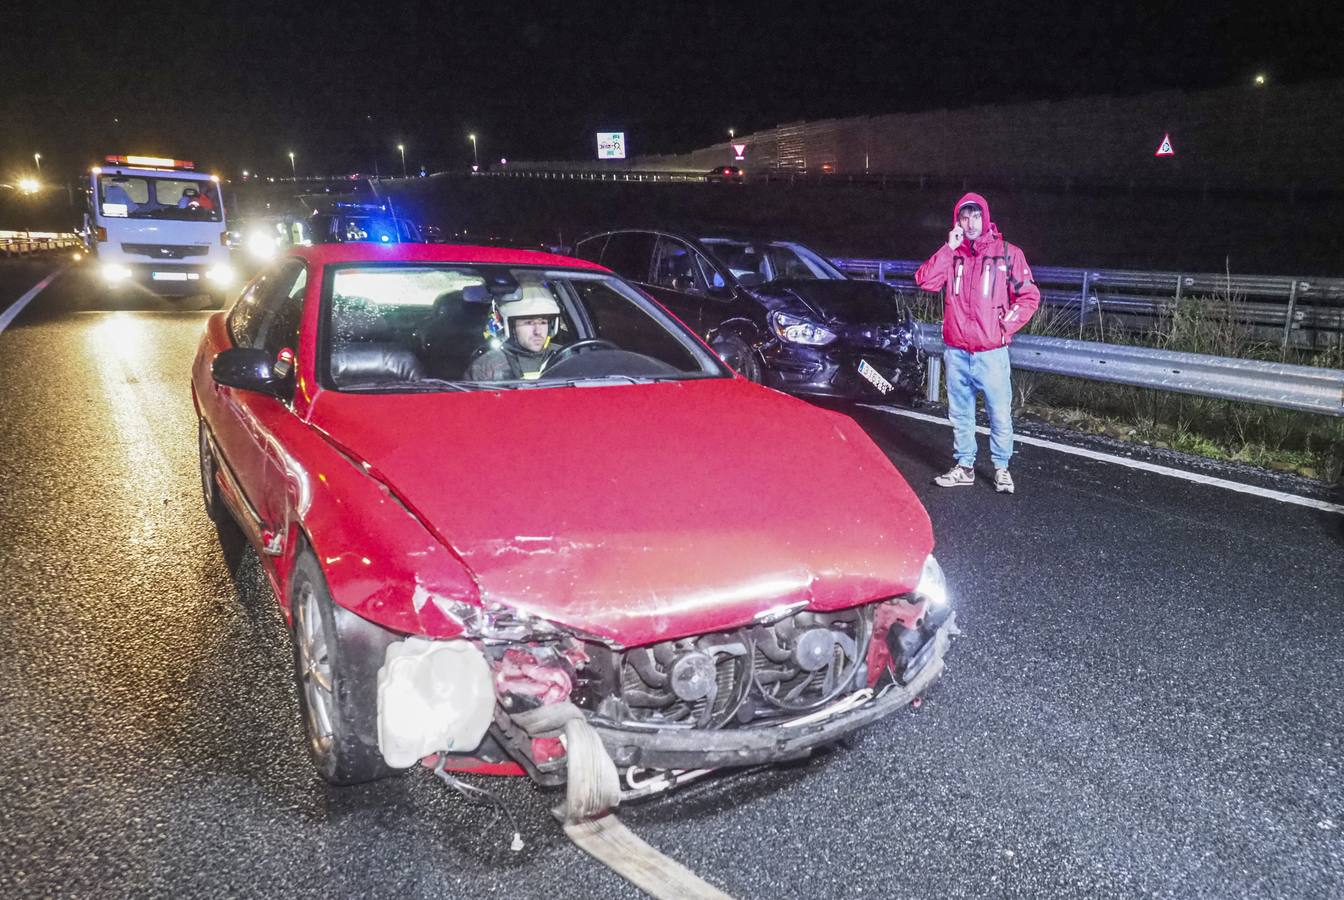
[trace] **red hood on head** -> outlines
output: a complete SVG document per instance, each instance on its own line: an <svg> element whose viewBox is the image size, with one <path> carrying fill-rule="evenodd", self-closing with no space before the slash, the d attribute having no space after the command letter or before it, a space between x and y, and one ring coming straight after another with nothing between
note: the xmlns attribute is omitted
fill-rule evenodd
<svg viewBox="0 0 1344 900"><path fill-rule="evenodd" d="M969 203L977 204L981 209L984 226L980 237L975 240L975 250L981 251L994 242L1000 240L1001 236L991 218L990 208L986 199L978 193L968 192L961 197L954 206L952 222L954 228L958 223L958 211L965 205Z"/></svg>

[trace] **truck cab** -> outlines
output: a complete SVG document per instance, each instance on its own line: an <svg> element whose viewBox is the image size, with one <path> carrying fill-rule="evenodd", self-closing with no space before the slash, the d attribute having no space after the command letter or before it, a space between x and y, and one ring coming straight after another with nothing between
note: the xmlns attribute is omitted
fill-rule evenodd
<svg viewBox="0 0 1344 900"><path fill-rule="evenodd" d="M108 156L104 165L90 169L84 227L86 239L99 279L106 288L121 291L138 290L169 297L210 294L223 298L236 283L223 198L218 177L196 171L193 162L173 159L135 156Z"/></svg>

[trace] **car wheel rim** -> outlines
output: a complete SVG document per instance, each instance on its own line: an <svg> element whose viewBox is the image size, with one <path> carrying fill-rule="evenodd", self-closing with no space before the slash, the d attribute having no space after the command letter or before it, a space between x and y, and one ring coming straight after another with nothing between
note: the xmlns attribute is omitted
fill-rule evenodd
<svg viewBox="0 0 1344 900"><path fill-rule="evenodd" d="M723 362L739 373L745 374L745 361L742 346L736 342L725 342L715 348Z"/></svg>
<svg viewBox="0 0 1344 900"><path fill-rule="evenodd" d="M296 629L299 654L300 677L303 685L309 739L316 755L323 758L330 754L334 741L333 715L334 697L328 641L322 622L317 595L311 584L304 583L296 609L298 621Z"/></svg>

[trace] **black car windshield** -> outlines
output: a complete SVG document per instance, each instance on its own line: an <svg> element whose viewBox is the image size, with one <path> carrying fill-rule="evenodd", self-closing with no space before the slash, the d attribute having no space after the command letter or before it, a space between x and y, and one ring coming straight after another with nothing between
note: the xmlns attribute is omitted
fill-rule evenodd
<svg viewBox="0 0 1344 900"><path fill-rule="evenodd" d="M200 177L190 178L172 176L156 177L107 173L98 178L100 214L105 218L150 219L217 222L221 220L221 207L218 185L212 180Z"/></svg>
<svg viewBox="0 0 1344 900"><path fill-rule="evenodd" d="M522 389L586 383L623 383L730 376L720 361L653 301L619 279L603 273L496 266L369 263L332 267L324 297L326 382L337 389L353 391L393 391Z"/></svg>
<svg viewBox="0 0 1344 900"><path fill-rule="evenodd" d="M845 276L819 254L801 244L790 242L773 242L715 238L702 238L701 242L719 262L730 270L733 275L745 284L755 284L784 279L808 279L843 280Z"/></svg>

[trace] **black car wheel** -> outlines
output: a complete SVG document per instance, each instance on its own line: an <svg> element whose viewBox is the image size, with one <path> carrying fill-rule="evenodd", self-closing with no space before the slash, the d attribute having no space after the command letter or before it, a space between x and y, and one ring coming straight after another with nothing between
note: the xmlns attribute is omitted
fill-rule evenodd
<svg viewBox="0 0 1344 900"><path fill-rule="evenodd" d="M727 334L716 337L710 345L725 363L749 380L758 383L762 381L761 367L749 344L736 334Z"/></svg>
<svg viewBox="0 0 1344 900"><path fill-rule="evenodd" d="M202 418L198 423L198 441L200 470L205 511L210 520L217 524L223 524L229 520L230 514L224 505L220 495L216 476L218 469L206 426Z"/></svg>
<svg viewBox="0 0 1344 900"><path fill-rule="evenodd" d="M396 637L333 603L315 557L305 549L296 560L290 587L295 672L310 753L321 777L337 785L361 783L393 774L397 771L386 764L377 746L377 673L384 660L385 649Z"/></svg>

